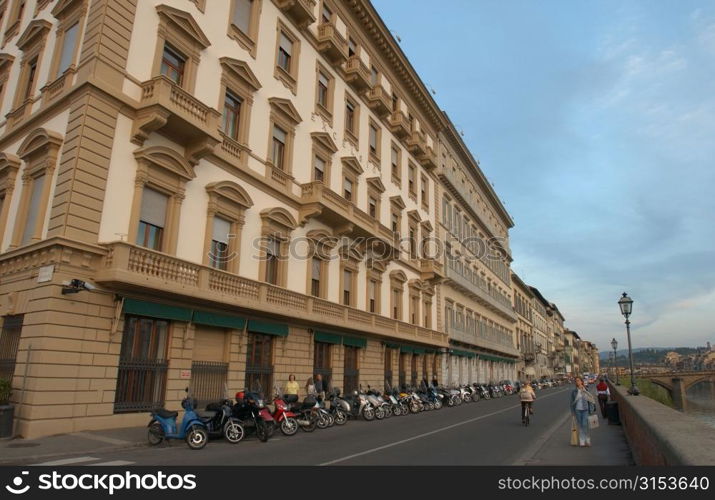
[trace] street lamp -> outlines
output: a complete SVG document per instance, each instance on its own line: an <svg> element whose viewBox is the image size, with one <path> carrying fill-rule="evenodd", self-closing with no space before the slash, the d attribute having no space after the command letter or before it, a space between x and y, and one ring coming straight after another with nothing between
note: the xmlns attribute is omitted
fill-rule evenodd
<svg viewBox="0 0 715 500"><path fill-rule="evenodd" d="M614 337L611 342L611 345L613 349L613 364L616 377L616 385L620 385L616 360L617 360L617 352L616 354L618 343L617 341Z"/></svg>
<svg viewBox="0 0 715 500"><path fill-rule="evenodd" d="M632 311L633 300L624 292L618 302L622 315L626 318L625 325L626 323L627 332L629 356L631 383L631 387L628 392L632 395L639 395L639 391L635 383L632 349L630 333L630 324L629 317Z"/></svg>

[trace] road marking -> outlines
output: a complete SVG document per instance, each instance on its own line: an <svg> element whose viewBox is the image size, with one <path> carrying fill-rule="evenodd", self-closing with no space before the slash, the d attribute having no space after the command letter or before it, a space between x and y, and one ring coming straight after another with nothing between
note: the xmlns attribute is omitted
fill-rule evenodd
<svg viewBox="0 0 715 500"><path fill-rule="evenodd" d="M419 439L477 421L502 413L512 410L516 408L520 408L520 404L477 417L453 424L449 426L438 429L419 435L408 438L375 448L330 461L319 464L321 467L338 463L386 449ZM540 400L565 392L565 390L563 390L541 397Z"/></svg>
<svg viewBox="0 0 715 500"><path fill-rule="evenodd" d="M124 440L117 439L99 435L92 434L84 432L76 432L71 435L86 439L103 442L116 445L129 445L134 444L133 442Z"/></svg>
<svg viewBox="0 0 715 500"><path fill-rule="evenodd" d="M52 466L74 464L88 462L99 460L99 458L87 456L77 457L57 460L34 464L31 465L40 466Z"/></svg>
<svg viewBox="0 0 715 500"><path fill-rule="evenodd" d="M113 461L105 462L89 464L89 466L120 466L133 464L135 462L129 461L120 460L117 460Z"/></svg>

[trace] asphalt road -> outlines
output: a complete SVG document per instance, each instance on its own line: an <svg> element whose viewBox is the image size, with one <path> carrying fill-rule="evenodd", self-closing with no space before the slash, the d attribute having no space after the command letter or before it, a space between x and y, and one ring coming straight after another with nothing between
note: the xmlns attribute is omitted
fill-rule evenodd
<svg viewBox="0 0 715 500"><path fill-rule="evenodd" d="M534 417L528 429L521 425L519 396L509 396L494 400L484 400L451 408L371 422L351 420L345 425L307 433L299 430L295 436L285 437L279 431L266 443L261 443L252 435L235 445L231 445L222 440L212 440L203 450L195 451L189 449L183 441L176 440L167 445L134 449L107 454L100 453L85 457L72 457L72 465L355 465L512 465L519 462L530 449L537 449L550 429L567 415L569 386L538 391Z"/></svg>

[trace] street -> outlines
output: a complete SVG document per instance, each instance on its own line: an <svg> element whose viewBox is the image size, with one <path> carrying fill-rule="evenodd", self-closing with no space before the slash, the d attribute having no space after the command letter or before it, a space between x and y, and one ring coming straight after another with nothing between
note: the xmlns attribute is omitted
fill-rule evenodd
<svg viewBox="0 0 715 500"><path fill-rule="evenodd" d="M295 436L285 437L279 431L266 443L261 443L253 435L236 445L231 445L221 440L213 440L201 451L191 451L183 441L176 441L153 448L148 446L111 453L88 454L83 456L60 457L33 465L270 465L513 465L525 459L525 453L538 450L545 434L567 416L569 386L538 391L534 416L528 429L521 425L519 397L515 395L493 400L482 400L452 408L370 422L352 420L342 427L334 427L309 433L299 431ZM555 439L568 439L559 435Z"/></svg>

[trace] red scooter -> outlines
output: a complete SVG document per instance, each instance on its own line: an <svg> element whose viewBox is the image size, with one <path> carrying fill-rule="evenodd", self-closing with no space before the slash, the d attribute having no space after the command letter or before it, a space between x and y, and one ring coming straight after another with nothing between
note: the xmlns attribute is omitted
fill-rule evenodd
<svg viewBox="0 0 715 500"><path fill-rule="evenodd" d="M290 410L287 403L281 395L276 391L274 399L274 405L275 409L272 417L274 421L279 426L282 433L287 436L292 436L298 431L298 424L296 418L296 414L291 411ZM291 396L287 396L286 399L291 398Z"/></svg>

